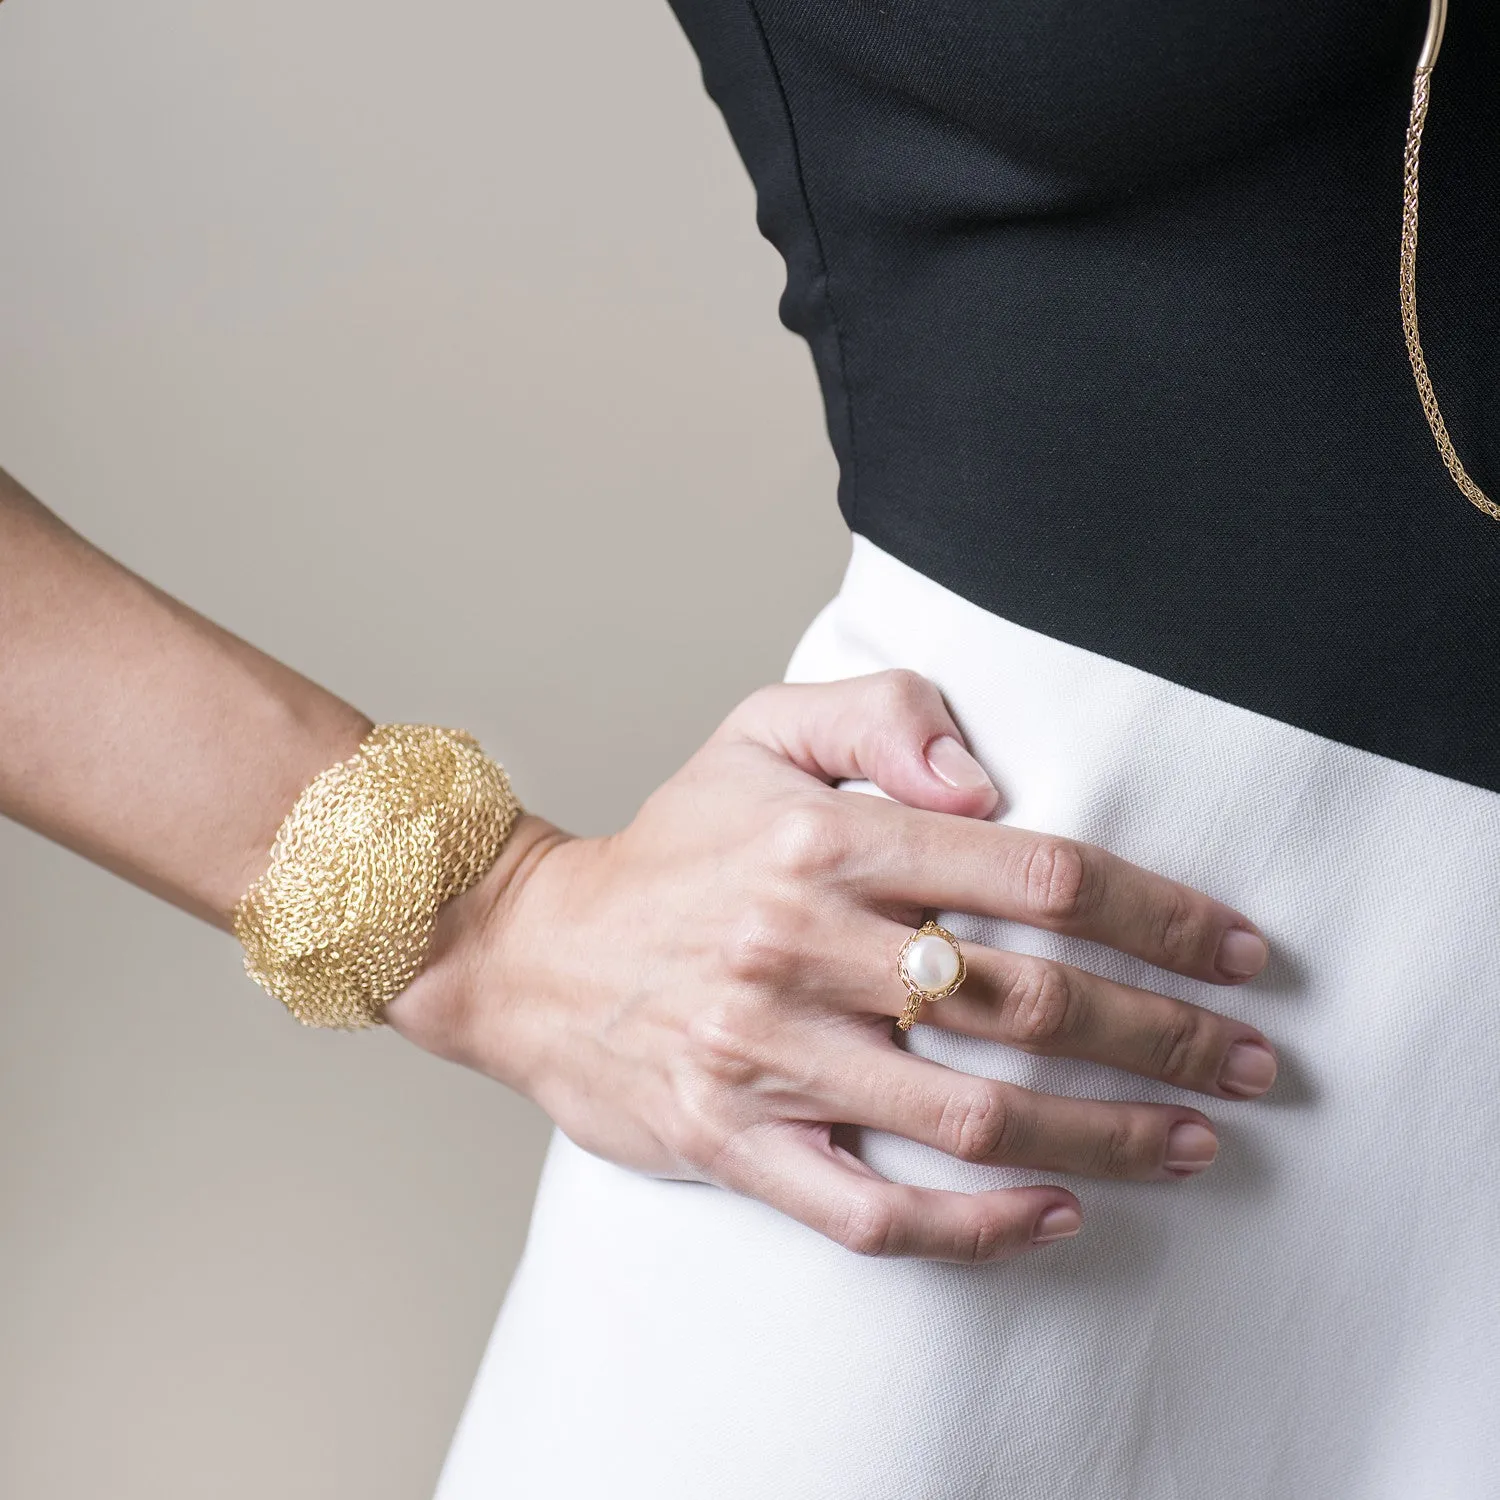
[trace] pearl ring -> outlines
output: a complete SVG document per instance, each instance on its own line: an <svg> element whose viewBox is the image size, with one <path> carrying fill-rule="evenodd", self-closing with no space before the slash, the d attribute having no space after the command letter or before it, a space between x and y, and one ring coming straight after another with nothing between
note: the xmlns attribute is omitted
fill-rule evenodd
<svg viewBox="0 0 1500 1500"><path fill-rule="evenodd" d="M927 920L904 941L897 960L897 975L908 991L908 1003L896 1025L906 1031L915 1022L923 1001L940 999L954 993L964 981L966 970L963 954L954 935L933 921Z"/></svg>

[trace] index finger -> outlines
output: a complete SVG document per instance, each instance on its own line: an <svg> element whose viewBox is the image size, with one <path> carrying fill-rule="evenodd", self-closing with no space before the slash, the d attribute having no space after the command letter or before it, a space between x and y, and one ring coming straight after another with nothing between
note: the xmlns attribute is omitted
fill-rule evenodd
<svg viewBox="0 0 1500 1500"><path fill-rule="evenodd" d="M1265 939L1253 922L1231 907L1188 886L1134 864L1102 848L1065 837L912 808L870 797L864 817L873 821L870 840L856 860L858 888L879 904L957 911L995 917L1096 941L1175 972L1215 983L1240 983L1261 971L1269 955Z"/></svg>

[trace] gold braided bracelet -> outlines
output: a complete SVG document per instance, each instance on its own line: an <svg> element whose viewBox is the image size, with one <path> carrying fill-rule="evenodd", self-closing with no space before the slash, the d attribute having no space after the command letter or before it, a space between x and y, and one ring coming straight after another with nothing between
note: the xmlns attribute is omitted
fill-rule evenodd
<svg viewBox="0 0 1500 1500"><path fill-rule="evenodd" d="M374 727L349 759L324 771L303 791L277 832L268 869L241 898L233 914L234 930L245 949L245 971L305 1025L355 1029L382 1024L382 1007L409 985L424 961L440 905L476 883L496 860L521 811L504 770L465 732L424 725L387 724Z"/></svg>

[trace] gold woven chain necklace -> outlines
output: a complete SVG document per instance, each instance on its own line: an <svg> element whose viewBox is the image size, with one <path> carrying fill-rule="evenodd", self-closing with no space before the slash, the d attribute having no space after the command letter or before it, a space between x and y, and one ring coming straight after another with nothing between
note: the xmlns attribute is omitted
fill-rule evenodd
<svg viewBox="0 0 1500 1500"><path fill-rule="evenodd" d="M1447 12L1447 0L1431 0L1428 27L1414 77L1412 103L1404 154L1404 196L1401 243L1400 292L1403 326L1409 355L1423 410L1440 454L1457 487L1472 504L1489 517L1500 520L1500 505L1490 499L1469 475L1456 452L1440 410L1420 342L1416 306L1415 281L1418 234L1418 172L1421 141L1429 103L1430 79L1438 58Z"/></svg>

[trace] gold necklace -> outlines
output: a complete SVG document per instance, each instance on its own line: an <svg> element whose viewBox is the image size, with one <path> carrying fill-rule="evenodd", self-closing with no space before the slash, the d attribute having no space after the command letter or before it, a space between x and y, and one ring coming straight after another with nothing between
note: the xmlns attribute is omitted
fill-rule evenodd
<svg viewBox="0 0 1500 1500"><path fill-rule="evenodd" d="M1403 325L1409 356L1422 406L1440 455L1458 488L1473 505L1489 517L1500 520L1500 505L1490 499L1469 475L1458 456L1442 417L1419 339L1415 292L1415 279L1418 232L1418 169L1421 140L1429 102L1430 79L1438 58L1447 12L1447 0L1431 0L1428 27L1416 69L1404 157L1404 197L1401 244L1400 295Z"/></svg>

